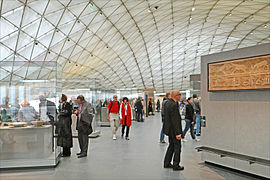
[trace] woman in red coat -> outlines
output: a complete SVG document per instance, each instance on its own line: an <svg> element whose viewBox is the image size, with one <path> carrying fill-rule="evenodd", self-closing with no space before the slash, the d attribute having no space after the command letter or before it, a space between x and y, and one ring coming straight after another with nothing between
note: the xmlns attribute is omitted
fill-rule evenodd
<svg viewBox="0 0 270 180"><path fill-rule="evenodd" d="M126 140L129 140L129 131L132 121L132 116L131 107L129 103L128 104L128 99L129 98L125 97L123 98L123 102L120 107L120 122L122 125L122 135L121 137L123 138L125 131L125 127L127 126L126 136Z"/></svg>

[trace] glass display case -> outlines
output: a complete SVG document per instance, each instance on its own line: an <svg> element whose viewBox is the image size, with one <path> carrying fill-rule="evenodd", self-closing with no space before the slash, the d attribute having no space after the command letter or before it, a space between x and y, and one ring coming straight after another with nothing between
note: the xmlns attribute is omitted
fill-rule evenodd
<svg viewBox="0 0 270 180"><path fill-rule="evenodd" d="M36 167L41 166L56 166L59 161L60 148L56 146L54 135L55 123L57 120L57 112L58 102L62 89L61 80L61 66L55 62L37 61L25 61L20 62L16 61L12 62L6 61L2 61L0 64L0 168Z"/></svg>

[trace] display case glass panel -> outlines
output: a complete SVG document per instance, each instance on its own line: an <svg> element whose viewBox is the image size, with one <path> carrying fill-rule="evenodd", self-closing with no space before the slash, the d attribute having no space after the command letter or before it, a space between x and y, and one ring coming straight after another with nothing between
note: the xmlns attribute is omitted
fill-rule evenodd
<svg viewBox="0 0 270 180"><path fill-rule="evenodd" d="M61 66L55 62L50 61L50 62L37 61L33 62L20 62L16 61L12 62L6 61L2 61L0 64L0 134L0 168L32 167L43 166L54 166L58 163L58 159L60 152L60 148L56 146L54 135L55 124L57 120L57 108L62 86L61 83Z"/></svg>

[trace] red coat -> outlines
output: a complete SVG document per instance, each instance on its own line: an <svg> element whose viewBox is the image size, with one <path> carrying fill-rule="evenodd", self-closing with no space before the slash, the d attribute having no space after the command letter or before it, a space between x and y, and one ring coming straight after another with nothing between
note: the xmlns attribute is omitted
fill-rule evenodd
<svg viewBox="0 0 270 180"><path fill-rule="evenodd" d="M127 103L127 114L126 125L125 122L125 105L126 104L122 103L121 113L121 117L122 117L120 122L122 125L131 126L132 119L131 118L131 107L129 103Z"/></svg>

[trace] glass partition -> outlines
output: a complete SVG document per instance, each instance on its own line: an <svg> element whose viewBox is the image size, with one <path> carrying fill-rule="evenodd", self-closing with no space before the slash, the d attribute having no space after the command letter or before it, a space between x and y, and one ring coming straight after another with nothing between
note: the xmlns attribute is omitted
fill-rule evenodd
<svg viewBox="0 0 270 180"><path fill-rule="evenodd" d="M0 64L0 144L0 168L28 167L45 166L55 166L58 162L58 157L60 153L60 149L56 145L54 137L54 125L57 120L57 110L62 84L56 79L61 79L61 67L55 62L42 62L38 61L32 62L27 61L23 62L13 61L15 62L2 61Z"/></svg>

